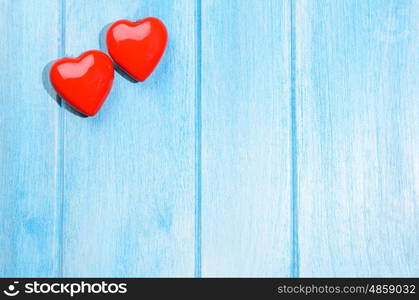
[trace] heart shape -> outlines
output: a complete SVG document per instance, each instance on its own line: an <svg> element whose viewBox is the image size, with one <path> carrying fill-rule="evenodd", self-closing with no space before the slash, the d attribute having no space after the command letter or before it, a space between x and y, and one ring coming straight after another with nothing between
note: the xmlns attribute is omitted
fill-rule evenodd
<svg viewBox="0 0 419 300"><path fill-rule="evenodd" d="M165 25L158 19L153 17L149 17L135 22L131 22L127 20L120 20L112 24L108 30L106 38L107 46L110 55L116 64L132 77L139 81L144 81L153 71L159 62L166 48L168 35Z"/></svg>
<svg viewBox="0 0 419 300"><path fill-rule="evenodd" d="M50 81L60 97L77 110L82 113L88 116L92 116L96 114L102 106L112 87L114 76L114 70L112 60L104 53L97 50L93 50L85 52L76 58L63 58L56 61L52 66L50 72Z"/></svg>

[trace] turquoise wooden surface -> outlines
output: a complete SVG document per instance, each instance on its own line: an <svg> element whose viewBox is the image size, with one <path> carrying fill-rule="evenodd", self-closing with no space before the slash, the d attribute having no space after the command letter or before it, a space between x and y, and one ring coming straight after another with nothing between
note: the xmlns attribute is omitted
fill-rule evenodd
<svg viewBox="0 0 419 300"><path fill-rule="evenodd" d="M59 258L60 248L59 244L60 234L60 195L58 191L59 181L59 131L58 122L60 109L49 96L43 85L44 66L59 55L60 23L59 19L60 9L58 1L49 1L43 5L27 5L29 1L0 1L0 34L3 40L0 49L0 63L1 67L0 80L0 275L5 276L58 276L60 267Z"/></svg>
<svg viewBox="0 0 419 300"><path fill-rule="evenodd" d="M63 276L194 276L194 205L195 201L194 184L194 139L195 59L195 0L173 2L149 0L136 2L131 0L103 1L68 1L65 9L66 29L66 54L74 56L88 48L99 48L99 32L108 24L117 19L139 19L151 15L162 19L171 31L167 51L159 67L146 82L135 84L120 76L116 76L114 88L101 113L91 119L84 119L65 111L64 138L64 199L63 272Z"/></svg>
<svg viewBox="0 0 419 300"><path fill-rule="evenodd" d="M0 32L5 42L0 44L0 234L0 276L358 276L419 276L418 189L419 2L414 0L222 0L135 0L96 1L66 0L0 0ZM50 62L62 56L76 56L89 49L100 49L105 26L120 17L133 20L151 15L161 18L169 29L169 46L161 63L147 82L135 84L116 74L113 90L101 111L93 118L81 118L56 103L45 78Z"/></svg>
<svg viewBox="0 0 419 300"><path fill-rule="evenodd" d="M233 0L229 1L202 1L202 76L201 80L202 94L202 212L202 276L292 276L292 238L291 231L292 221L290 195L291 166L290 125L290 3L286 1L251 1Z"/></svg>
<svg viewBox="0 0 419 300"><path fill-rule="evenodd" d="M296 1L296 86L298 154L298 203L300 271L301 276L419 276L419 218L417 186L418 182L418 158L419 43L419 1L408 1L355 0L347 1L306 1Z"/></svg>

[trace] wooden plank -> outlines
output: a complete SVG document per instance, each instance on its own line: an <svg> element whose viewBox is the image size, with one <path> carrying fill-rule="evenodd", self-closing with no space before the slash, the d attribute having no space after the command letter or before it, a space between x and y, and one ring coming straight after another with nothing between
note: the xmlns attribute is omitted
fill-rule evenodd
<svg viewBox="0 0 419 300"><path fill-rule="evenodd" d="M121 18L135 20L148 16L158 17L167 25L169 36L168 49L162 61L151 77L144 82L135 84L117 74L110 96L97 116L93 118L80 118L68 112L65 116L65 158L64 249L64 276L194 276L194 128L195 66L195 1L118 0L114 1L101 0L97 1L68 1L66 9L66 51L68 55L75 56L88 49L99 47L99 34L106 25Z"/></svg>
<svg viewBox="0 0 419 300"><path fill-rule="evenodd" d="M202 1L202 237L202 276L290 276L292 272L291 251L292 247L290 171L291 161L290 128L290 1Z"/></svg>
<svg viewBox="0 0 419 300"><path fill-rule="evenodd" d="M12 1L0 0L0 31L3 41L0 45L0 64L2 68L0 75L0 243L0 277L46 277L59 275L59 237L60 225L59 152L60 136L57 125L59 120L59 106L48 94L45 76L48 72L46 66L59 55L60 21L59 1L48 1L40 5L36 3L20 0Z"/></svg>
<svg viewBox="0 0 419 300"><path fill-rule="evenodd" d="M419 125L418 121L419 69L418 37L419 1L348 0L342 1L320 1L298 0L296 4L296 79L298 158L300 276L419 276L418 191L417 187L419 170L417 151L419 147L417 136Z"/></svg>

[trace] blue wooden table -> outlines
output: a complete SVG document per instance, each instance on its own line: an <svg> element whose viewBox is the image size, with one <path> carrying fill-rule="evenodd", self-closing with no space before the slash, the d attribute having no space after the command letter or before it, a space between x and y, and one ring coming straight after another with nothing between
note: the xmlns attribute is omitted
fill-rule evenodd
<svg viewBox="0 0 419 300"><path fill-rule="evenodd" d="M419 1L414 0L115 0L0 0L0 199L0 276L285 276L419 276ZM117 74L112 92L99 114L92 118L81 118L57 103L47 80L49 62L64 56L76 56L89 49L103 49L104 27L118 19L138 20L146 16L156 16L164 21L169 31L168 49L160 65L146 82L134 84Z"/></svg>

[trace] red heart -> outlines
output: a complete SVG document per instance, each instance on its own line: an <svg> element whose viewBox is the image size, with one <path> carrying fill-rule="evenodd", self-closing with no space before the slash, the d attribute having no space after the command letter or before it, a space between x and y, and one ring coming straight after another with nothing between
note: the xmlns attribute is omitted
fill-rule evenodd
<svg viewBox="0 0 419 300"><path fill-rule="evenodd" d="M86 52L75 58L63 58L56 61L51 68L50 73L50 81L57 92L63 99L80 112L86 115L91 116L95 115L101 107L109 93L112 87L114 76L114 70L112 60L104 53L97 50L92 50Z"/></svg>
<svg viewBox="0 0 419 300"><path fill-rule="evenodd" d="M131 22L127 20L120 20L112 24L107 33L107 47L110 55L115 62L119 66L132 77L139 81L144 81L153 71L159 62L165 50L167 42L167 31L165 25L157 18L150 17L136 22Z"/></svg>

